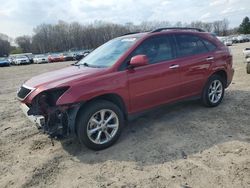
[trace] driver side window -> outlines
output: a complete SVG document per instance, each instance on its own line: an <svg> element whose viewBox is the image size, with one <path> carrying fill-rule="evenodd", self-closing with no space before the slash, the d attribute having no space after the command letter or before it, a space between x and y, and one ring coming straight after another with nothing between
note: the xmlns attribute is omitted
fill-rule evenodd
<svg viewBox="0 0 250 188"><path fill-rule="evenodd" d="M173 59L174 57L172 41L170 36L155 36L157 37L152 37L148 39L147 39L133 52L131 57L138 55L145 55L148 57L150 65L151 64L153 64Z"/></svg>

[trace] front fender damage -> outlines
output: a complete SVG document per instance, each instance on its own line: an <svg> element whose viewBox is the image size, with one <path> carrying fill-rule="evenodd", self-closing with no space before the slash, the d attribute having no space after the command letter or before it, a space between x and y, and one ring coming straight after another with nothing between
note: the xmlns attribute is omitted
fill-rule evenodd
<svg viewBox="0 0 250 188"><path fill-rule="evenodd" d="M77 113L82 103L71 104L67 104L58 106L54 101L52 101L50 96L46 94L42 94L38 96L32 101L32 104L28 104L27 107L26 114L29 118L32 121L36 124L38 128L51 137L57 137L66 136L70 134L75 132L75 121Z"/></svg>

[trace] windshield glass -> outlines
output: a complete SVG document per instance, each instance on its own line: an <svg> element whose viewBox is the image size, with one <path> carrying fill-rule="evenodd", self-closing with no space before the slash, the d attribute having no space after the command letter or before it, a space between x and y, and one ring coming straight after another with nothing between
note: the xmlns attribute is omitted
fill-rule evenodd
<svg viewBox="0 0 250 188"><path fill-rule="evenodd" d="M45 55L36 55L35 58L41 58L45 57Z"/></svg>
<svg viewBox="0 0 250 188"><path fill-rule="evenodd" d="M134 43L139 39L134 37L132 38L117 38L110 41L104 44L96 49L83 59L76 64L78 65L86 65L96 67L109 67L113 65Z"/></svg>
<svg viewBox="0 0 250 188"><path fill-rule="evenodd" d="M26 59L28 57L24 56L18 56L15 58L20 59L24 59L25 58Z"/></svg>

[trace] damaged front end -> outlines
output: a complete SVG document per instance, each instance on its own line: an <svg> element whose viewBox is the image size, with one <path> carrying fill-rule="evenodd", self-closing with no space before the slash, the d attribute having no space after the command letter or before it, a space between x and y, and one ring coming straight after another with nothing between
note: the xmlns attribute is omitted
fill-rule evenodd
<svg viewBox="0 0 250 188"><path fill-rule="evenodd" d="M23 111L30 120L35 123L37 127L45 133L49 134L52 137L56 137L69 135L72 132L74 132L74 127L76 115L79 108L81 104L78 104L56 105L57 100L58 100L69 87L60 88L44 91L40 93L32 99L31 104L21 103L21 107ZM20 90L17 95L20 100Z"/></svg>

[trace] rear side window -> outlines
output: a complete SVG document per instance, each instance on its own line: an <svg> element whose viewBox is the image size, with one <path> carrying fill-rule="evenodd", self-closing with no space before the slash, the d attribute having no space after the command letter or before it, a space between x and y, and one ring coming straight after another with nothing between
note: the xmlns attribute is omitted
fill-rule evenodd
<svg viewBox="0 0 250 188"><path fill-rule="evenodd" d="M217 47L212 43L208 41L203 39L204 44L205 44L209 51L212 51L216 49Z"/></svg>
<svg viewBox="0 0 250 188"><path fill-rule="evenodd" d="M149 59L149 63L152 64L158 63L164 61L170 60L174 58L172 40L171 36L158 36L154 37L147 39L133 52L131 57L142 54L147 56Z"/></svg>
<svg viewBox="0 0 250 188"><path fill-rule="evenodd" d="M205 45L202 39L199 37L191 35L190 35L185 34L175 35L176 39L178 48L177 53L179 57L183 57L187 56L200 54L205 53L209 51L207 47Z"/></svg>

